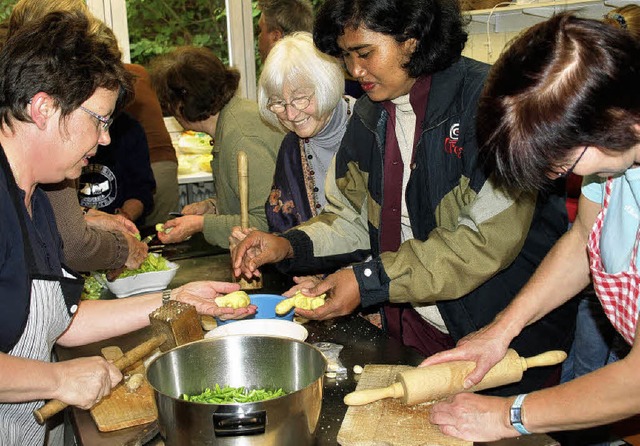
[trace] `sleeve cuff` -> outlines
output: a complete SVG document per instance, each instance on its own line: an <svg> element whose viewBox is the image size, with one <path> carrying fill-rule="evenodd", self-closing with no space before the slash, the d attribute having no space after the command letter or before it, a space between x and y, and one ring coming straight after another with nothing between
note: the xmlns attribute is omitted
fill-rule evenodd
<svg viewBox="0 0 640 446"><path fill-rule="evenodd" d="M366 307L382 303L388 301L389 291L389 278L386 274L380 259L377 258L370 261L352 265L354 272L359 287L362 307Z"/></svg>
<svg viewBox="0 0 640 446"><path fill-rule="evenodd" d="M293 254L293 258L284 260L278 263L277 267L282 272L287 273L293 268L295 264L308 264L312 263L314 259L313 254L313 243L310 237L305 232L293 229L295 230L290 230L280 236L288 240L292 246Z"/></svg>

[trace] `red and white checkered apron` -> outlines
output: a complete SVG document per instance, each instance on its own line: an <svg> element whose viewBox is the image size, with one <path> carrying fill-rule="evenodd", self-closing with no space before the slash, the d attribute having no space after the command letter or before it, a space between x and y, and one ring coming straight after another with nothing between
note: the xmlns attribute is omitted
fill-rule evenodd
<svg viewBox="0 0 640 446"><path fill-rule="evenodd" d="M609 178L606 184L605 190L604 205L589 236L588 247L590 259L590 268L595 291L602 305L607 316L615 328L629 344L633 344L638 316L638 301L640 294L640 279L636 265L636 260L640 238L640 227L637 232L632 254L631 263L628 270L612 274L607 273L604 269L600 253L600 244L603 222L609 203L613 180Z"/></svg>

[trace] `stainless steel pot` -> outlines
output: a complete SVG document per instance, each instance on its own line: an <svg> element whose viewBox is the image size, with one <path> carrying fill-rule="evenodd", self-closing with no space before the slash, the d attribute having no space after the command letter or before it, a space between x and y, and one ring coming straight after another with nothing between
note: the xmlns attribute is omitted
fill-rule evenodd
<svg viewBox="0 0 640 446"><path fill-rule="evenodd" d="M167 445L249 445L296 446L312 444L320 416L323 380L326 362L321 352L309 344L287 338L243 335L236 335L202 340L181 346L162 354L151 363L147 370L148 381L154 389L159 416L160 431ZM282 388L288 393L283 397L256 403L208 404L189 402L181 399L181 394L199 394L206 388L214 387L216 383L222 386L257 388Z"/></svg>

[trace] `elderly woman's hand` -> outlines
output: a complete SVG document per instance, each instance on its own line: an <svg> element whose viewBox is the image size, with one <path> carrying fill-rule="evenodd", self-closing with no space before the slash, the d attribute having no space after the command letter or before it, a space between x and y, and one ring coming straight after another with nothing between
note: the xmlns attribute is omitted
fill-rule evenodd
<svg viewBox="0 0 640 446"><path fill-rule="evenodd" d="M187 239L197 232L202 232L204 225L204 217L201 215L186 215L167 221L164 225L164 230L158 232L158 239L163 243L178 243Z"/></svg>
<svg viewBox="0 0 640 446"><path fill-rule="evenodd" d="M198 202L187 204L182 210L182 215L196 215L213 214L217 214L217 209L216 200L213 198L208 198L208 199Z"/></svg>
<svg viewBox="0 0 640 446"><path fill-rule="evenodd" d="M148 255L148 245L140 241L136 238L128 233L124 233L125 238L127 242L128 250L128 254L127 258L125 262L125 267L129 269L135 269L139 268L144 261Z"/></svg>
<svg viewBox="0 0 640 446"><path fill-rule="evenodd" d="M251 305L241 308L219 308L215 302L216 297L239 290L239 285L235 283L210 281L199 281L189 283L173 290L172 293L172 299L193 305L200 314L214 316L223 320L232 319L241 319L256 313L256 305Z"/></svg>
<svg viewBox="0 0 640 446"><path fill-rule="evenodd" d="M138 229L133 222L122 215L116 215L110 214L94 209L89 209L84 217L88 226L107 231L118 231L135 235L139 233Z"/></svg>

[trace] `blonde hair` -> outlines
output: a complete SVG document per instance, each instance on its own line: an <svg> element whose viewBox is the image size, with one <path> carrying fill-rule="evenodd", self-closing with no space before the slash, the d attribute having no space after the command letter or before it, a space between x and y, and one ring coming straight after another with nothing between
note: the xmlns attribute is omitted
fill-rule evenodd
<svg viewBox="0 0 640 446"><path fill-rule="evenodd" d="M58 11L66 11L71 12L78 11L83 13L88 16L91 15L85 1L86 0L19 0L12 10L9 20L9 35L13 34L25 24L36 19L40 19L51 12Z"/></svg>
<svg viewBox="0 0 640 446"><path fill-rule="evenodd" d="M32 21L41 19L48 14L52 12L78 12L83 14L88 18L89 24L89 33L102 39L103 43L110 45L115 50L120 51L116 36L104 23L92 15L86 3L86 0L20 0L14 7L8 20L8 27L7 38L10 37L26 24Z"/></svg>
<svg viewBox="0 0 640 446"><path fill-rule="evenodd" d="M631 4L613 9L606 14L603 20L604 22L625 30L629 32L635 38L640 39L640 6L635 4Z"/></svg>

